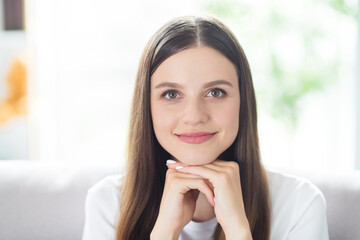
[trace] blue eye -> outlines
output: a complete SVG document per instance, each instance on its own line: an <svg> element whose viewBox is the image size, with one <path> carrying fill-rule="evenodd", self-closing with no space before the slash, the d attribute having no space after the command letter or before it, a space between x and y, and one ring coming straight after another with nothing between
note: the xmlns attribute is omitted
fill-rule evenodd
<svg viewBox="0 0 360 240"><path fill-rule="evenodd" d="M179 94L178 93L177 91L173 90L169 90L165 91L162 95L162 97L166 97L164 98L171 100L177 99Z"/></svg>
<svg viewBox="0 0 360 240"><path fill-rule="evenodd" d="M220 98L225 96L226 94L227 93L223 90L218 88L213 88L215 89L211 89L208 94L207 96L209 96L209 93L211 97Z"/></svg>

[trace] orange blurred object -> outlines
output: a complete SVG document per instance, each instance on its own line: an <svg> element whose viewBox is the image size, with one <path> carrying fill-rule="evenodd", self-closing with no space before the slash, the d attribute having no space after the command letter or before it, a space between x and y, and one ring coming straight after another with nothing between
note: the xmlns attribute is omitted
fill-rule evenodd
<svg viewBox="0 0 360 240"><path fill-rule="evenodd" d="M27 115L27 96L26 73L26 68L24 64L19 60L15 60L8 75L7 79L7 83L8 91L6 96L4 100L0 102L0 124L4 124L8 122L12 118L18 115Z"/></svg>

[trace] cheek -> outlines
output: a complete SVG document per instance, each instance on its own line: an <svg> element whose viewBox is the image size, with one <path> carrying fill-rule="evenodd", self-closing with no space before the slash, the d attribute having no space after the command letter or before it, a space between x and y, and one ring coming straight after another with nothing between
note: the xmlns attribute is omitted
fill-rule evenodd
<svg viewBox="0 0 360 240"><path fill-rule="evenodd" d="M152 106L152 112L151 110L153 123L155 134L159 141L162 136L172 130L176 122L174 115L175 114L163 107L156 106Z"/></svg>
<svg viewBox="0 0 360 240"><path fill-rule="evenodd" d="M229 104L216 109L213 115L214 120L222 129L226 130L227 135L237 135L239 123L239 105L235 104Z"/></svg>

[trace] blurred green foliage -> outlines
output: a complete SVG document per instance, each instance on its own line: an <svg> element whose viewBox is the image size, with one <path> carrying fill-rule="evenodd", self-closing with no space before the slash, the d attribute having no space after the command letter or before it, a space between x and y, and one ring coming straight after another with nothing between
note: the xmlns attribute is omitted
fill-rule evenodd
<svg viewBox="0 0 360 240"><path fill-rule="evenodd" d="M352 17L356 20L358 20L359 16L359 4L358 0L325 0L326 5L327 4L337 11L347 16L351 16ZM321 1L325 1L323 0L318 0Z"/></svg>
<svg viewBox="0 0 360 240"><path fill-rule="evenodd" d="M281 121L291 130L296 129L302 109L302 102L308 94L323 90L339 79L341 49L335 37L338 33L334 31L334 27L330 21L335 18L348 17L356 22L358 18L358 1L332 0L304 0L296 6L295 2L283 0L277 1L263 1L257 4L250 1L224 0L204 1L201 2L203 10L222 19L232 29L246 53L252 70L259 108L269 113L272 117Z"/></svg>

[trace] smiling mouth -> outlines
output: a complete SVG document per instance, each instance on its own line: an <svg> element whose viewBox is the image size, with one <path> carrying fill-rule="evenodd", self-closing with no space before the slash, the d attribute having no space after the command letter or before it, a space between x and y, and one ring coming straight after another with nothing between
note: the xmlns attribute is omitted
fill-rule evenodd
<svg viewBox="0 0 360 240"><path fill-rule="evenodd" d="M217 133L205 132L194 132L192 133L187 133L179 134L175 134L178 138L180 140L187 143L194 144L200 144L209 140Z"/></svg>

